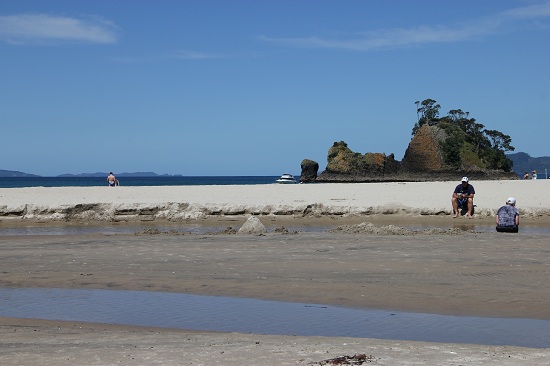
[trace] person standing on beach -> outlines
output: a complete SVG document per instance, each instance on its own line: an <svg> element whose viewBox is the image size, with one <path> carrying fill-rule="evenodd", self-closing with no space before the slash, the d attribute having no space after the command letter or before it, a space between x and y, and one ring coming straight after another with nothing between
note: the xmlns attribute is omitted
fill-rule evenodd
<svg viewBox="0 0 550 366"><path fill-rule="evenodd" d="M529 172L525 172L524 176L523 177L524 180L526 180L530 179L529 174Z"/></svg>
<svg viewBox="0 0 550 366"><path fill-rule="evenodd" d="M536 170L533 170L532 173L532 179L535 180L537 179L537 174Z"/></svg>
<svg viewBox="0 0 550 366"><path fill-rule="evenodd" d="M467 215L470 220L473 216L473 201L475 193L475 189L469 182L468 177L463 177L460 184L456 186L452 196L453 218L457 218L459 214L459 207L464 207L464 205L467 205L468 213Z"/></svg>
<svg viewBox="0 0 550 366"><path fill-rule="evenodd" d="M108 183L109 187L115 187L117 184L117 180L115 176L114 177L113 172L110 172L108 177L107 178Z"/></svg>
<svg viewBox="0 0 550 366"><path fill-rule="evenodd" d="M510 232L517 233L519 224L519 210L515 207L516 203L516 199L512 197L509 197L506 202L506 204L498 209L496 216L496 232Z"/></svg>

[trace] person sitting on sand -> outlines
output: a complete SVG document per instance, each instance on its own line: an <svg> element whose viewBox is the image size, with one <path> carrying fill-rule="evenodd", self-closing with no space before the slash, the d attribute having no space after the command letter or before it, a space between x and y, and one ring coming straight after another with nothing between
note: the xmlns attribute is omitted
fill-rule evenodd
<svg viewBox="0 0 550 366"><path fill-rule="evenodd" d="M108 177L107 178L108 183L109 187L115 187L117 184L117 180L115 176L114 176L112 172L110 172Z"/></svg>
<svg viewBox="0 0 550 366"><path fill-rule="evenodd" d="M498 209L496 216L496 231L501 232L512 232L517 233L519 224L519 210L515 207L516 203L516 199L512 197L509 197L506 202L506 204Z"/></svg>
<svg viewBox="0 0 550 366"><path fill-rule="evenodd" d="M532 173L532 179L535 180L537 179L537 174L536 170L533 170Z"/></svg>
<svg viewBox="0 0 550 366"><path fill-rule="evenodd" d="M529 172L525 172L524 176L523 177L524 180L526 180L530 179Z"/></svg>
<svg viewBox="0 0 550 366"><path fill-rule="evenodd" d="M460 184L456 186L452 196L453 218L457 218L459 214L459 208L463 208L466 204L467 206L468 213L467 215L470 220L473 216L473 201L475 193L475 189L469 182L468 177L463 177Z"/></svg>

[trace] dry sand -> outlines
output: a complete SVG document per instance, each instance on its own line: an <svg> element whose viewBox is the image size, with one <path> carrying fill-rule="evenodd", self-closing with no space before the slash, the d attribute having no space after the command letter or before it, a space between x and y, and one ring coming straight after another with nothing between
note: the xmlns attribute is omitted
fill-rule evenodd
<svg viewBox="0 0 550 366"><path fill-rule="evenodd" d="M422 183L312 184L287 185L195 186L139 187L106 187L18 188L0 189L0 218L31 221L46 220L90 221L137 220L153 220L164 219L174 221L205 218L211 216L252 214L257 215L292 215L305 216L395 214L422 215L447 215L451 213L450 197L457 182L426 182ZM516 181L486 181L472 182L477 192L475 200L477 217L489 217L511 196L515 197L524 216L550 216L550 180Z"/></svg>
<svg viewBox="0 0 550 366"><path fill-rule="evenodd" d="M179 292L451 314L550 319L550 262L547 235L480 233L457 234L452 229L436 235L379 235L360 230L356 233L287 233L281 230L260 236L225 234L216 235L170 234L55 236L0 236L0 287L108 288ZM0 189L0 209L5 215L0 222L0 229L20 224L50 225L49 220L65 221L68 208L83 204L103 204L80 216L71 211L70 219L76 223L91 216L92 221L112 221L124 211L140 216L135 207L149 208L148 214L153 221L170 220L182 226L193 217L209 225L240 227L249 213L256 213L266 226L352 224L371 221L378 225L418 222L450 227L477 222L491 223L494 210L509 196L515 196L524 215L522 222L547 226L550 207L550 181L493 181L475 183L478 213L473 220L450 218L450 198L455 182L415 183L341 184L181 187L55 188ZM550 349L538 349L348 338L305 337L199 332L26 319L0 319L0 361L8 365L70 364L277 365L308 365L338 356L362 353L372 356L367 364L390 365L537 365L550 364ZM98 211L100 207L113 211L103 215ZM23 206L22 215L13 214Z"/></svg>
<svg viewBox="0 0 550 366"><path fill-rule="evenodd" d="M202 365L206 366L219 365L239 366L248 365L276 365L280 366L299 365L320 365L322 361L344 355L352 356L358 352L373 357L365 365L488 365L533 366L548 365L550 353L549 349L535 349L512 347L379 340L374 339L279 336L226 333L190 332L173 330L88 324L0 318L4 325L0 325L1 342L0 357L3 365Z"/></svg>

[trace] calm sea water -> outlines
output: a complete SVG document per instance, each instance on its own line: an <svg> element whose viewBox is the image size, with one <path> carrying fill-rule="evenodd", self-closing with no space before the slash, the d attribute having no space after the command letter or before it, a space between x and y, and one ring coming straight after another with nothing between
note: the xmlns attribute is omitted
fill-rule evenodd
<svg viewBox="0 0 550 366"><path fill-rule="evenodd" d="M250 185L275 183L279 176L176 176L157 176L153 177L118 177L121 186L170 186L193 185ZM106 177L4 177L0 177L0 188L40 187L99 186L107 186Z"/></svg>

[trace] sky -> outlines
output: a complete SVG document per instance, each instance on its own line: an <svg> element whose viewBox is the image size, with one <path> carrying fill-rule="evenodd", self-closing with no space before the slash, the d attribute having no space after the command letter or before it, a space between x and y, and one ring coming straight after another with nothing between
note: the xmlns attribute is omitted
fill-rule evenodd
<svg viewBox="0 0 550 366"><path fill-rule="evenodd" d="M394 154L397 160L402 160L417 118L415 102L431 98L441 105L440 116L459 108L483 125L511 136L515 152L525 152L535 157L550 155L550 0L195 0L35 0L0 1L0 168L47 176L67 173L152 171L159 174L206 175L262 175L299 174L303 158L319 162L319 173L326 168L328 150L336 141L345 141L353 152Z"/></svg>

